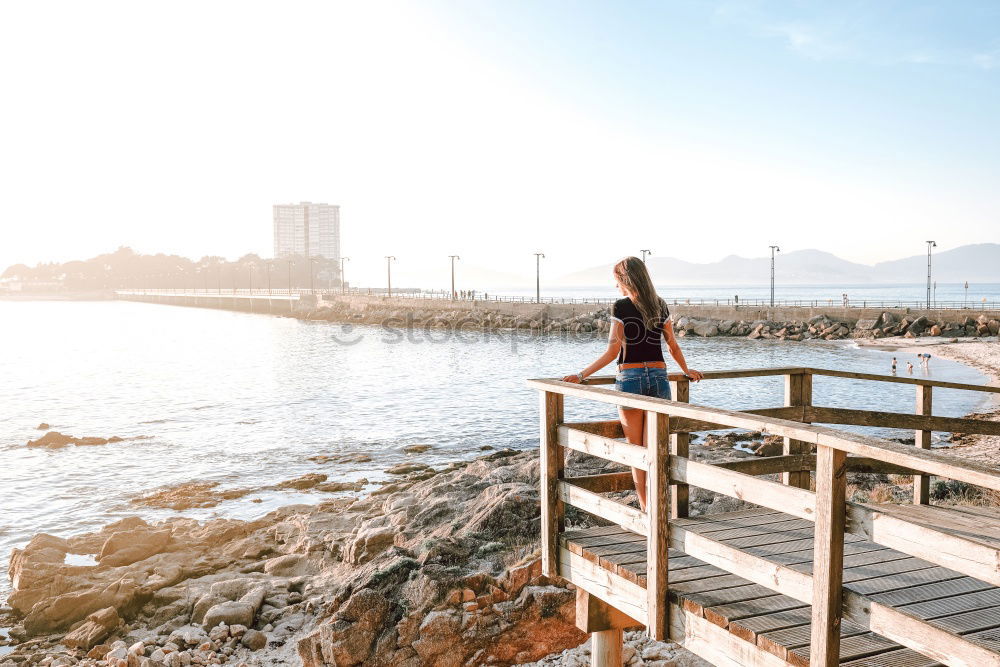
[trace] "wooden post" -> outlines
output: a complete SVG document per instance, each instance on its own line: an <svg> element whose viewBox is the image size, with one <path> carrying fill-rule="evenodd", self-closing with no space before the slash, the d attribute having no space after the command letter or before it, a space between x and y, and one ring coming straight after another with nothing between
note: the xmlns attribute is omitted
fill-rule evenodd
<svg viewBox="0 0 1000 667"><path fill-rule="evenodd" d="M646 513L648 524L647 555L647 625L649 637L657 641L666 641L668 632L668 606L667 595L669 532L667 511L670 485L669 456L670 429L667 415L649 411L645 414L645 440L649 456L649 469L647 475L648 491Z"/></svg>
<svg viewBox="0 0 1000 667"><path fill-rule="evenodd" d="M557 485L564 474L564 464L563 447L558 445L557 428L564 421L564 395L552 392L541 392L540 397L540 442L541 510L541 558L543 574L550 576L558 576L559 532L564 528L564 503L559 499Z"/></svg>
<svg viewBox="0 0 1000 667"><path fill-rule="evenodd" d="M689 488L687 484L675 484L670 487L670 518L684 518L688 516ZM670 454L677 456L687 458L689 454L690 434L682 432L670 432ZM688 403L690 396L690 383L686 378L671 383L671 394L674 401Z"/></svg>
<svg viewBox="0 0 1000 667"><path fill-rule="evenodd" d="M932 416L932 386L916 385L916 415ZM930 477L926 475L913 475L913 504L929 504L929 483ZM924 449L929 449L931 445L931 438L932 432L928 430L916 430L915 435L915 446Z"/></svg>
<svg viewBox="0 0 1000 667"><path fill-rule="evenodd" d="M812 373L799 373L785 375L785 406L812 406ZM806 489L810 488L810 471L782 472L782 483L794 487ZM809 454L811 449L810 444L803 441L783 438L783 455L798 454Z"/></svg>
<svg viewBox="0 0 1000 667"><path fill-rule="evenodd" d="M591 667L623 667L623 630L619 628L614 628L608 630L591 633Z"/></svg>
<svg viewBox="0 0 1000 667"><path fill-rule="evenodd" d="M815 523L810 656L809 667L835 667L839 662L842 603L843 553L846 508L845 498L846 488L846 452L825 446L819 446L817 451Z"/></svg>

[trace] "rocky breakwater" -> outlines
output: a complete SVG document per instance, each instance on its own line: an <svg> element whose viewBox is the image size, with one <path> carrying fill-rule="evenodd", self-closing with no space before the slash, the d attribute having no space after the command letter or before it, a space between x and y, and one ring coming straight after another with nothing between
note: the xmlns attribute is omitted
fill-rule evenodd
<svg viewBox="0 0 1000 667"><path fill-rule="evenodd" d="M875 319L861 319L853 321L836 320L824 315L818 315L803 321L729 320L701 319L683 316L676 320L675 328L679 336L695 335L704 337L721 336L737 336L752 339L770 339L794 341L810 340L871 339L894 336L902 336L912 338L921 336L968 337L997 335L1000 330L1000 321L983 315L975 319L968 317L953 321L931 320L924 316L915 315L897 316L889 312L885 312Z"/></svg>
<svg viewBox="0 0 1000 667"><path fill-rule="evenodd" d="M674 319L675 330L679 336L717 337L722 336L794 341L813 340L834 340L899 336L915 337L920 336L969 337L997 335L1000 330L1000 320L984 315L973 318L964 316L951 321L933 320L921 315L901 315L885 312L875 319L838 319L822 314L801 320L752 320L707 318L681 314L683 306L671 306L678 312ZM298 312L294 317L307 320L378 325L394 328L415 328L429 330L474 331L511 330L537 333L604 334L610 330L610 313L606 307L565 316L547 306L538 306L531 311L514 314L487 307L455 308L449 310L391 307L369 302L363 305L334 303L311 310Z"/></svg>
<svg viewBox="0 0 1000 667"><path fill-rule="evenodd" d="M342 498L314 506L289 506L255 521L170 519L152 525L138 517L128 517L95 532L65 538L41 533L11 555L9 573L14 590L0 616L0 627L12 624L13 652L0 656L0 665L103 665L147 667L213 664L396 665L448 665L528 662L579 644L587 638L574 627L574 591L541 575L536 551L539 526L537 455L503 450L469 463L456 463L440 471L423 470L388 484L364 498Z"/></svg>
<svg viewBox="0 0 1000 667"><path fill-rule="evenodd" d="M610 326L609 311L605 308L569 315L562 315L547 306L542 305L525 312L514 314L487 307L443 310L439 309L386 307L375 304L367 304L363 306L347 306L337 303L306 311L299 311L291 316L304 320L367 324L398 328L420 328L432 330L518 330L542 333L568 332L577 333L608 332Z"/></svg>

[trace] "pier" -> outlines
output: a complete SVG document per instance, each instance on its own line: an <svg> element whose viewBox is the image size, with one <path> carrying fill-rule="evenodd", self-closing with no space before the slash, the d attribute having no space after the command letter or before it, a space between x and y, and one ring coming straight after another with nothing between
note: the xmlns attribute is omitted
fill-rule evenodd
<svg viewBox="0 0 1000 667"><path fill-rule="evenodd" d="M592 635L592 664L599 667L622 665L622 630L644 626L652 639L676 641L713 664L738 666L829 665L923 667L939 665L1000 666L1000 506L932 506L929 493L929 476L965 482L1000 497L1000 469L930 450L931 431L1000 434L1000 423L933 416L933 392L940 389L1000 393L997 387L811 368L786 368L707 372L704 381L729 381L738 391L740 378L771 376L785 384L785 405L737 412L690 403L691 385L684 376L670 375L673 401L608 390L612 377L593 377L582 385L548 378L527 381L540 395L541 537L543 572L566 579L577 587L576 626ZM916 410L911 414L812 405L814 381L833 382L839 379L913 385ZM710 464L689 458L689 433L726 429L749 429L785 438L782 455ZM634 488L630 472L569 477L563 464L570 449L648 472L648 507L643 512L605 494ZM849 502L846 498L847 472L911 475L914 492L912 505ZM565 422L564 403L567 398L646 411L645 447L623 442L620 422ZM688 516L688 494L692 485L742 500L754 507L732 512ZM915 447L815 424L914 429ZM564 518L568 504L603 520L597 528L567 529Z"/></svg>

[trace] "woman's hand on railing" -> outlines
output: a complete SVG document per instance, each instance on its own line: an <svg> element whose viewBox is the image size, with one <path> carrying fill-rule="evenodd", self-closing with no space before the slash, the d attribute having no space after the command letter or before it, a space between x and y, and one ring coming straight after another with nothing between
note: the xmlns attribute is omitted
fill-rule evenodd
<svg viewBox="0 0 1000 667"><path fill-rule="evenodd" d="M577 383L581 383L582 381L581 377L577 374L573 374L564 377L562 381L566 382Z"/></svg>
<svg viewBox="0 0 1000 667"><path fill-rule="evenodd" d="M700 381L704 377L701 372L693 369L688 369L684 372L684 376L695 382Z"/></svg>

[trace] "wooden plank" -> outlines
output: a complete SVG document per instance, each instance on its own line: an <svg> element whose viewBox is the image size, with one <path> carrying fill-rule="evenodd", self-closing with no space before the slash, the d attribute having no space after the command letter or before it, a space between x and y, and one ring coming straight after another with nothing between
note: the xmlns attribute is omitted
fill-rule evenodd
<svg viewBox="0 0 1000 667"><path fill-rule="evenodd" d="M1000 434L1000 423L973 419L932 416L930 410L922 411L920 403L922 397L918 397L918 405L916 414L815 406L807 408L804 414L808 421L824 424L853 425L884 428L895 428L947 432L976 433L993 435ZM916 391L920 394L932 389L918 384Z"/></svg>
<svg viewBox="0 0 1000 667"><path fill-rule="evenodd" d="M955 578L882 593L876 593L869 596L873 601L890 606L897 606L987 590L991 588L989 584L970 577Z"/></svg>
<svg viewBox="0 0 1000 667"><path fill-rule="evenodd" d="M620 526L640 535L648 535L649 525L647 514L637 509L576 486L568 480L558 480L556 487L556 493L559 500L602 518L616 523Z"/></svg>
<svg viewBox="0 0 1000 667"><path fill-rule="evenodd" d="M565 549L559 549L559 575L576 586L615 607L632 618L645 625L647 617L646 610L646 590L608 571Z"/></svg>
<svg viewBox="0 0 1000 667"><path fill-rule="evenodd" d="M1000 516L988 514L963 511L962 506L921 506L898 504L878 504L868 506L881 512L905 520L933 528L949 534L980 542L989 546L1000 547Z"/></svg>
<svg viewBox="0 0 1000 667"><path fill-rule="evenodd" d="M586 633L598 632L613 629L621 629L634 627L642 624L595 596L580 588L576 589L576 606L575 623L577 628Z"/></svg>
<svg viewBox="0 0 1000 667"><path fill-rule="evenodd" d="M606 437L578 430L563 425L558 428L558 443L564 447L643 470L648 470L647 448L619 441Z"/></svg>
<svg viewBox="0 0 1000 667"><path fill-rule="evenodd" d="M916 414L925 416L927 420L932 413L932 387L925 385L916 385ZM930 475L913 475L913 504L929 505L929 487ZM915 446L925 450L930 449L932 440L931 427L925 425L915 430ZM1000 433L1000 423L992 424L998 428L997 433Z"/></svg>
<svg viewBox="0 0 1000 667"><path fill-rule="evenodd" d="M800 369L816 375L878 381L894 383L919 385L944 388L958 389L991 393L1000 393L1000 387L959 383L899 376L884 375L827 369L810 368Z"/></svg>
<svg viewBox="0 0 1000 667"><path fill-rule="evenodd" d="M558 445L556 430L563 418L564 406L563 395L552 392L543 392L540 396L540 463L541 491L540 495L541 517L541 557L543 574L554 576L558 571L558 534L564 527L564 506L558 496L558 485L564 474L564 463L563 448Z"/></svg>
<svg viewBox="0 0 1000 667"><path fill-rule="evenodd" d="M866 539L980 579L1000 586L1000 550L984 542L907 520L903 510L891 505L872 506L848 503L847 512L847 530ZM932 508L920 508L920 511L934 512ZM938 524L942 521L929 517L930 521Z"/></svg>
<svg viewBox="0 0 1000 667"><path fill-rule="evenodd" d="M1000 588L992 588L987 590L939 599L929 600L912 604L900 606L900 609L919 618L927 620L950 615L985 609L1000 605Z"/></svg>
<svg viewBox="0 0 1000 667"><path fill-rule="evenodd" d="M909 649L901 649L842 663L841 667L938 667L942 664L933 659Z"/></svg>
<svg viewBox="0 0 1000 667"><path fill-rule="evenodd" d="M686 483L790 514L797 517L810 519L814 516L815 499L810 491L787 486L741 473L679 457L671 457L671 476L674 481Z"/></svg>
<svg viewBox="0 0 1000 667"><path fill-rule="evenodd" d="M900 610L871 601L851 591L844 591L845 618L866 618L868 628L884 637L948 665L971 667L1000 667L1000 654L928 623Z"/></svg>
<svg viewBox="0 0 1000 667"><path fill-rule="evenodd" d="M767 457L758 457L712 463L711 465L753 476L769 475L791 471L809 471L815 469L815 456L808 454L798 454Z"/></svg>
<svg viewBox="0 0 1000 667"><path fill-rule="evenodd" d="M805 408L812 404L812 375L807 373L785 375L785 406ZM782 473L782 484L804 489L810 489L810 473L801 471L788 471ZM782 451L783 455L809 454L812 446L806 441L784 437Z"/></svg>
<svg viewBox="0 0 1000 667"><path fill-rule="evenodd" d="M801 407L782 406L778 407L751 409L742 410L743 413L794 421L801 421L804 413ZM720 423L686 418L673 418L678 428L684 428L686 433L713 430L721 430L733 428Z"/></svg>
<svg viewBox="0 0 1000 667"><path fill-rule="evenodd" d="M607 420L603 421L579 422L565 422L563 425L571 428L606 437L615 439L624 437L623 427L620 420Z"/></svg>
<svg viewBox="0 0 1000 667"><path fill-rule="evenodd" d="M811 582L810 576L787 567L747 553L742 550L675 524L670 524L670 545L708 564L737 575L750 581L767 587L775 591L803 601L808 601L810 597Z"/></svg>
<svg viewBox="0 0 1000 667"><path fill-rule="evenodd" d="M754 644L743 640L729 632L690 612L672 606L671 612L670 639L682 645L688 650L718 667L786 667L786 662L761 650Z"/></svg>
<svg viewBox="0 0 1000 667"><path fill-rule="evenodd" d="M865 657L899 648L895 643L874 633L866 632L843 637L841 643L843 660L850 660ZM811 644L801 647L793 648L788 651L788 662L795 667L807 667L812 664L811 654L812 650Z"/></svg>
<svg viewBox="0 0 1000 667"><path fill-rule="evenodd" d="M689 487L684 484L675 484L670 487L670 505L669 510L671 519L688 517ZM669 440L669 451L670 455L687 458L689 454L690 434L678 425L672 424ZM671 394L674 401L685 403L689 402L690 396L690 383L686 378L671 382Z"/></svg>
<svg viewBox="0 0 1000 667"><path fill-rule="evenodd" d="M582 476L568 477L565 479L576 486L595 493L615 492L633 490L635 488L632 474L629 472L621 472Z"/></svg>
<svg viewBox="0 0 1000 667"><path fill-rule="evenodd" d="M716 408L679 403L658 398L628 394L595 386L587 386L550 379L535 379L526 381L533 388L625 407L662 412L674 417L710 420L734 428L765 430L771 434L803 440L812 444L828 446L855 455L876 458L894 464L911 468L921 473L944 477L1000 491L1000 472L994 467L974 461L947 457L932 450L924 450L881 439L829 428Z"/></svg>
<svg viewBox="0 0 1000 667"><path fill-rule="evenodd" d="M729 631L747 641L756 643L759 636L764 633L784 628L803 625L808 623L810 616L809 607L801 604L791 609L770 613L763 613L759 615L733 620L729 624Z"/></svg>
<svg viewBox="0 0 1000 667"><path fill-rule="evenodd" d="M645 416L645 440L649 454L649 468L647 476L648 491L646 513L644 518L648 533L647 540L648 547L646 584L647 598L647 630L650 637L657 641L666 641L668 634L667 601L669 540L668 535L670 509L668 505L670 494L670 459L671 437L669 420L666 415L648 411Z"/></svg>
<svg viewBox="0 0 1000 667"><path fill-rule="evenodd" d="M846 452L820 446L817 451L816 494L816 509L811 603L812 607L811 623L812 627L809 661L813 667L830 667L839 663L845 514L844 510L846 483Z"/></svg>

